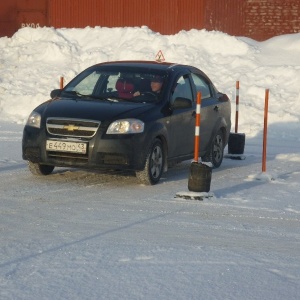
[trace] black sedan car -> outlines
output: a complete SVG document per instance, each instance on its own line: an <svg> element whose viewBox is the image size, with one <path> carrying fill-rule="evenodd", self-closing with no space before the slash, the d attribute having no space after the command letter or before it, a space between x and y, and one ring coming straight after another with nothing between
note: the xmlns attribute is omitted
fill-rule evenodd
<svg viewBox="0 0 300 300"><path fill-rule="evenodd" d="M217 90L209 78L199 69L187 65L142 61L120 61L101 63L88 68L79 74L62 89L51 91L51 99L36 107L30 115L24 128L22 144L23 159L28 161L30 171L36 175L49 175L55 167L66 167L129 170L134 171L138 179L145 184L156 184L169 166L194 157L194 141L197 91L201 91L202 99L201 109L200 150L199 156L205 161L210 161L214 167L219 167L222 162L224 148L227 144L231 125L231 109L228 97Z"/></svg>

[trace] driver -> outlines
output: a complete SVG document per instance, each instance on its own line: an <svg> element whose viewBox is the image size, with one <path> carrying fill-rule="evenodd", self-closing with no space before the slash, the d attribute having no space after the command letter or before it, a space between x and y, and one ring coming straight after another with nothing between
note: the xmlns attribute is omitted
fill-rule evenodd
<svg viewBox="0 0 300 300"><path fill-rule="evenodd" d="M151 90L154 95L158 95L160 93L163 83L163 78L160 76L156 76L151 79ZM142 94L140 91L136 91L133 95L134 97L139 96Z"/></svg>

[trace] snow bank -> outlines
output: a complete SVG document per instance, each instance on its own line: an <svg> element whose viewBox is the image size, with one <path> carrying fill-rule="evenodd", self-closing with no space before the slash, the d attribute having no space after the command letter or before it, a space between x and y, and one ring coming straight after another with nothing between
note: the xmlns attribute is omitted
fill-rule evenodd
<svg viewBox="0 0 300 300"><path fill-rule="evenodd" d="M232 119L234 124L235 106L235 81L240 80L240 107L239 130L251 137L262 132L265 89L270 89L269 115L269 124L282 123L294 124L299 130L300 102L300 33L275 37L263 42L259 42L243 37L234 37L220 32L201 30L182 31L174 35L165 36L154 32L146 26L130 28L115 28L87 27L83 29L22 28L11 38L0 38L0 119L23 124L34 107L48 99L51 90L58 87L60 76L64 76L66 83L79 72L91 65L106 61L135 59L142 60L154 60L157 52L161 49L166 60L177 63L191 64L203 70L213 81L219 90L227 93L232 100Z"/></svg>

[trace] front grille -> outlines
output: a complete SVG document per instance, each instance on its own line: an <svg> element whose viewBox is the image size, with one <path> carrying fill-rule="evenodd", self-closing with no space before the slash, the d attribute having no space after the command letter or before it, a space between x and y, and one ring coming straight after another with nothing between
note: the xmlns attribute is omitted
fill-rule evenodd
<svg viewBox="0 0 300 300"><path fill-rule="evenodd" d="M72 153L62 152L58 152L52 151L54 152L48 152L48 157L63 158L61 159L65 160L65 161L69 159L69 160L73 161L74 159L79 160L77 159L84 160L88 160L88 156L85 154Z"/></svg>
<svg viewBox="0 0 300 300"><path fill-rule="evenodd" d="M46 125L48 133L52 135L64 136L69 137L73 137L92 138L96 133L100 125L100 121L94 121L78 119L68 119L52 118L48 118L47 121Z"/></svg>
<svg viewBox="0 0 300 300"><path fill-rule="evenodd" d="M103 160L104 164L117 165L128 165L128 161L125 155L119 154L104 154L103 156Z"/></svg>

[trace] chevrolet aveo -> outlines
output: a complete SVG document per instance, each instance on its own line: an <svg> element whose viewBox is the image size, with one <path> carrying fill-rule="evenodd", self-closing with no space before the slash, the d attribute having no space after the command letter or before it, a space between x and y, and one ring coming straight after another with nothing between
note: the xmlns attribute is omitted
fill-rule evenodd
<svg viewBox="0 0 300 300"><path fill-rule="evenodd" d="M48 175L57 167L65 167L128 170L134 171L139 181L145 184L156 184L169 166L194 157L194 141L197 91L201 91L201 123L200 132L201 140L199 156L205 161L211 162L214 167L219 167L222 163L224 148L227 144L231 125L230 117L231 113L230 102L227 96L217 90L209 78L197 68L186 65L141 61L120 61L101 63L88 68L79 74L62 89L51 91L51 99L36 107L30 115L23 130L22 151L23 159L28 161L29 169L34 175Z"/></svg>

